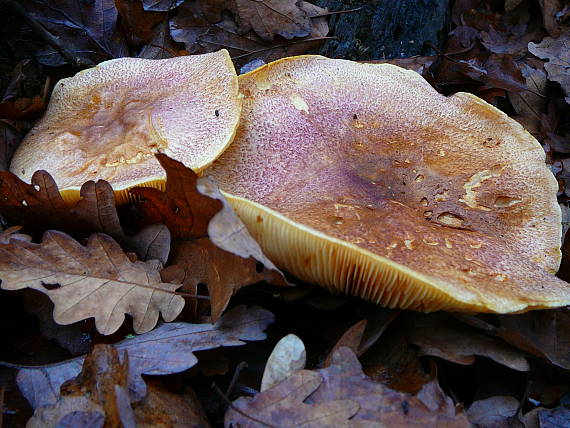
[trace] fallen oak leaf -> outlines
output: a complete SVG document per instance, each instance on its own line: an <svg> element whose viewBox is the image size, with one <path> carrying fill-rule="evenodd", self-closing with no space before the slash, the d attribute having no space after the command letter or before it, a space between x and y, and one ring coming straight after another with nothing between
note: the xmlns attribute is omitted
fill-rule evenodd
<svg viewBox="0 0 570 428"><path fill-rule="evenodd" d="M263 40L273 40L276 34L288 39L310 35L312 25L310 16L300 5L301 1L297 0L232 0L228 2L224 0L209 0L200 2L205 15L212 22L220 22L222 11L230 9L238 25L239 34L244 34L253 29Z"/></svg>
<svg viewBox="0 0 570 428"><path fill-rule="evenodd" d="M323 379L318 373L307 370L299 370L275 386L251 398L242 397L233 402L224 419L224 426L228 428L234 426L238 426L242 428L252 428L262 426L277 427L321 427L326 426L333 427L351 427L349 420L359 409L359 405L353 400L328 400L314 404L304 404L305 399L322 385Z"/></svg>
<svg viewBox="0 0 570 428"><path fill-rule="evenodd" d="M331 426L364 427L405 426L416 427L435 426L450 427L462 427L469 426L466 416L441 403L441 396L433 401L439 401L437 408L431 409L421 400L413 395L392 390L365 375L356 356L349 348L340 347L333 355L330 367L316 371L300 370L275 386L258 394L251 399L242 397L235 401L225 416L225 426L232 424L247 427L259 426L259 421L271 426ZM328 423L327 417L337 417L333 423ZM347 414L353 411L352 415L348 415L350 421L346 420ZM310 406L302 402L311 402ZM254 416L257 422L250 417Z"/></svg>
<svg viewBox="0 0 570 428"><path fill-rule="evenodd" d="M173 241L171 250L170 265L162 271L163 281L181 283L183 291L196 294L198 284L206 283L210 295L211 313L212 321L216 321L221 315L233 294L242 287L265 280L275 285L288 285L281 273L264 255L261 249L235 214L225 199L211 180L205 177L200 178L190 169L163 154L156 154L157 158L166 171L167 179L165 193L157 189L140 187L129 190L135 197L145 200L139 205L147 221L164 223L170 231Z"/></svg>
<svg viewBox="0 0 570 428"><path fill-rule="evenodd" d="M113 0L95 0L85 3L66 0L55 2L39 0L18 0L33 19L34 19L63 43L68 54L76 60L74 65L92 66L108 59L129 56L124 36L121 32L118 23L118 13ZM49 47L38 53L38 59L40 63L50 66L57 66L65 64L66 60L53 48Z"/></svg>
<svg viewBox="0 0 570 428"><path fill-rule="evenodd" d="M566 102L570 104L570 73L568 64L570 63L570 35L563 35L557 38L547 37L537 44L530 42L527 49L534 55L542 59L548 59L549 61L545 63L544 67L548 74L548 79L559 83L566 94Z"/></svg>
<svg viewBox="0 0 570 428"><path fill-rule="evenodd" d="M123 230L115 206L115 196L111 185L103 180L85 182L80 189L81 198L74 206L69 206L61 195L57 185L49 173L45 171L38 171L34 173L30 184L24 182L11 172L3 171L0 175L0 214L8 221L24 226L26 232L39 235L49 229L55 229L77 237L85 237L95 233L106 233L128 250L136 253L142 261L155 258L164 264L168 258L170 246L170 233L164 225L152 225L133 236L128 236Z"/></svg>
<svg viewBox="0 0 570 428"><path fill-rule="evenodd" d="M184 299L174 293L180 284L168 284L161 281L159 271L161 264L155 261L143 262L132 262L113 239L103 234L91 235L85 248L68 235L55 231L49 231L44 234L43 242L39 244L12 239L8 243L0 244L0 275L2 289L9 290L32 288L47 294L54 303L54 320L60 324L70 324L93 316L98 331L103 334L112 334L121 326L127 313L134 318L134 330L138 333L147 332L155 326L160 312L166 321L172 321L181 311L184 305Z"/></svg>
<svg viewBox="0 0 570 428"><path fill-rule="evenodd" d="M244 345L246 341L260 341L266 338L265 329L274 322L274 316L271 312L256 306L248 308L242 305L231 309L215 324L168 323L161 325L152 331L133 338L124 340L114 345L117 350L126 352L129 357L129 390L134 399L142 399L146 393L146 385L141 375L163 375L181 372L190 368L198 363L198 359L193 352L223 347ZM54 404L58 400L60 386L67 380L76 376L80 372L84 357L80 357L60 363L34 368L25 368L20 370L17 376L18 387L34 409L40 407Z"/></svg>
<svg viewBox="0 0 570 428"><path fill-rule="evenodd" d="M429 408L425 403L426 397L420 399L410 394L396 391L374 381L363 373L361 364L355 354L348 347L341 347L335 351L332 357L330 366L318 371L324 380L322 385L308 398L316 404L333 400L341 400L349 398L355 401L360 405L360 409L350 421L356 426L362 427L373 426L398 426L421 427L429 426L452 427L462 427L470 426L464 413L450 411L449 407L442 405L435 409ZM441 397L437 397L437 401L442 402Z"/></svg>
<svg viewBox="0 0 570 428"><path fill-rule="evenodd" d="M313 19L311 33L306 37L294 39L289 41L276 39L270 41L262 39L255 33L251 31L244 34L239 31L238 26L231 16L225 15L208 19L199 2L186 2L179 7L177 15L170 18L170 33L173 39L184 44L187 51L193 54L213 52L222 47L227 48L236 65L243 65L253 58L260 59L267 63L283 57L303 54L309 50L318 48L329 32L329 28L326 19L322 15L326 10L307 2L300 2L299 6L310 16L320 16Z"/></svg>
<svg viewBox="0 0 570 428"><path fill-rule="evenodd" d="M135 45L141 45L148 44L151 40L153 36L153 28L166 19L166 13L145 11L141 0L116 0L115 5L121 18L121 25L124 33L127 38L129 43Z"/></svg>
<svg viewBox="0 0 570 428"><path fill-rule="evenodd" d="M27 426L33 428L67 426L102 426L103 419L106 426L134 426L128 423L130 418L134 420L133 412L128 399L127 387L129 362L127 357L121 363L118 351L109 345L97 344L85 360L80 374L76 378L71 379L62 386L61 396L57 402L50 406L42 407L36 409L32 418L28 421ZM62 424L64 419L68 424ZM95 423L100 420L100 425Z"/></svg>
<svg viewBox="0 0 570 428"><path fill-rule="evenodd" d="M19 129L24 122L16 122L0 119L0 171L7 171L9 168L10 161L15 151L19 145L25 134L24 130Z"/></svg>
<svg viewBox="0 0 570 428"><path fill-rule="evenodd" d="M483 356L491 359L498 363L518 371L529 371L530 367L525 355L513 347L495 338L484 335L475 329L458 323L454 323L452 318L439 314L417 315L414 327L409 338L410 342L420 347L419 355L427 355L439 357L445 360L464 365L474 364L476 356Z"/></svg>

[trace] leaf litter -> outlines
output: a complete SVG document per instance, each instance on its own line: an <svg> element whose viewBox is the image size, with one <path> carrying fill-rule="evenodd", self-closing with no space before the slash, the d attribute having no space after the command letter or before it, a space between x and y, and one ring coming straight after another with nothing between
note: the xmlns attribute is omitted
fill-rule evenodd
<svg viewBox="0 0 570 428"><path fill-rule="evenodd" d="M386 310L298 284L297 289L268 286L288 284L247 233L213 182L163 158L172 187L164 192L143 190L130 206L116 208L111 187L103 181L84 183L81 200L71 207L64 201L48 173L39 171L30 185L3 171L0 176L0 248L11 255L2 258L2 289L26 284L54 299L54 309L43 295L2 290L0 321L4 339L0 364L18 368L17 382L36 411L29 425L50 426L121 424L125 426L155 426L159 423L208 426L237 421L245 426L285 426L290 423L343 426L407 425L564 427L570 419L567 395L570 380L568 310L564 309L506 316L422 315ZM336 37L326 2L235 0L230 2L191 0L99 0L88 2L25 0L18 9L11 0L4 2L27 22L40 23L8 38L6 46L24 46L31 32L36 34L36 53L7 55L5 69L13 72L0 81L0 170L7 171L12 152L44 108L53 81L105 60L128 55L152 59L229 49L237 67L251 69L278 58L316 51L327 38ZM544 146L549 164L559 180L562 207L568 204L570 136L567 55L570 9L559 0L456 0L449 11L454 26L435 55L381 60L420 72L439 92L471 91L520 121ZM67 288L91 282L100 269L111 285L126 274L134 290L120 299L122 287L64 313ZM16 405L17 386L4 375L0 387L6 392L5 419L26 421L32 413ZM42 346L41 336L55 340L75 355L91 348L87 364L82 357L63 361L60 353ZM155 295L186 305L173 323L160 323L159 314L164 308L167 320L175 316ZM565 239L560 277L569 280L570 240ZM299 337L274 348L280 337ZM38 273L52 278L42 285ZM81 260L87 269L73 270ZM74 323L65 327L52 322L57 321ZM13 367L1 371L17 376ZM131 334L154 328L136 337ZM107 256L99 248L111 248Z"/></svg>

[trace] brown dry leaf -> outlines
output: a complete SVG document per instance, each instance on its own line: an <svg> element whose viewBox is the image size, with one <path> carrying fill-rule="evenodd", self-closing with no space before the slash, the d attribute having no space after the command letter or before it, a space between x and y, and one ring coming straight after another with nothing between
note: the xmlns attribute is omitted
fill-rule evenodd
<svg viewBox="0 0 570 428"><path fill-rule="evenodd" d="M464 427L469 425L465 415L443 405L438 405L437 409L431 410L418 398L406 393L394 391L379 383L375 382L363 373L360 363L355 355L349 348L344 347L337 350L333 356L331 367L319 370L324 382L309 398L316 404L333 400L340 400L349 399L358 402L360 409L351 420L352 427L374 427L395 426L418 427L434 426L443 427ZM432 402L440 402L442 398L438 397Z"/></svg>
<svg viewBox="0 0 570 428"><path fill-rule="evenodd" d="M535 311L523 314L514 315L499 315L499 327L487 322L482 317L462 314L456 314L455 317L472 326L483 330L488 334L496 336L517 348L531 355L545 359L554 365L570 371L570 310L565 308L551 310Z"/></svg>
<svg viewBox="0 0 570 428"><path fill-rule="evenodd" d="M455 415L457 411L452 399L444 393L439 384L436 374L436 365L432 363L432 369L434 369L434 379L424 384L415 396L433 412L437 412L451 416Z"/></svg>
<svg viewBox="0 0 570 428"><path fill-rule="evenodd" d="M521 71L526 81L529 91L525 91L517 93L509 92L508 97L517 114L514 118L528 131L536 137L539 137L541 126L541 115L545 109L546 105L546 97L542 94L545 94L547 81L545 72L532 67L526 64L522 64Z"/></svg>
<svg viewBox="0 0 570 428"><path fill-rule="evenodd" d="M75 58L76 66L92 66L108 59L129 56L124 36L120 30L118 20L118 14L113 0L95 0L84 2L78 2L74 0L43 1L27 0L19 0L19 2L35 20L49 31L63 43L67 51ZM50 66L60 66L67 62L53 48L46 44L44 49L37 53L37 58L42 64Z"/></svg>
<svg viewBox="0 0 570 428"><path fill-rule="evenodd" d="M121 18L121 25L128 42L134 45L141 45L149 43L153 36L153 28L166 19L166 13L160 12L153 12L145 11L141 0L115 0L115 5Z"/></svg>
<svg viewBox="0 0 570 428"><path fill-rule="evenodd" d="M123 230L115 206L115 197L112 188L108 182L101 180L96 182L90 181L83 184L80 191L81 199L74 206L70 206L64 201L54 180L46 171L38 171L33 174L31 184L27 184L10 172L0 172L0 213L7 221L24 226L24 230L32 234L40 234L49 229L59 230L76 237L86 237L93 233L104 233L111 236L129 251L135 252L141 260L159 259L163 264L167 260L170 248L170 233L164 225L152 225L133 236L126 235Z"/></svg>
<svg viewBox="0 0 570 428"><path fill-rule="evenodd" d="M0 102L0 119L21 120L27 120L36 118L45 110L46 106L45 100L41 96L36 96L32 98L23 97L13 100L4 101Z"/></svg>
<svg viewBox="0 0 570 428"><path fill-rule="evenodd" d="M25 134L14 122L5 120L0 120L0 171L8 171L11 158L17 148L22 140Z"/></svg>
<svg viewBox="0 0 570 428"><path fill-rule="evenodd" d="M163 12L172 10L179 6L185 0L142 0L143 6L145 10L150 11L161 11Z"/></svg>
<svg viewBox="0 0 570 428"><path fill-rule="evenodd" d="M264 40L273 40L276 34L288 39L296 37L304 37L310 34L312 28L311 17L300 5L300 0L199 0L202 9L207 18L212 22L221 21L221 12L227 9L231 11L238 26L238 32L243 35L252 29Z"/></svg>
<svg viewBox="0 0 570 428"><path fill-rule="evenodd" d="M266 338L264 331L275 320L272 313L260 307L237 306L229 311L215 324L166 323L147 333L119 342L113 346L119 351L127 351L129 359L129 392L134 399L142 399L146 393L146 386L141 375L163 375L182 372L198 364L198 359L193 352L223 347L242 346L247 341L260 341ZM58 398L59 386L80 372L83 358L77 358L57 364L19 370L17 378L18 387L34 409L54 404Z"/></svg>
<svg viewBox="0 0 570 428"><path fill-rule="evenodd" d="M275 346L268 359L263 374L260 390L262 392L276 385L280 382L291 376L295 372L305 368L306 360L306 354L305 345L299 337L293 334L289 334L281 339Z"/></svg>
<svg viewBox="0 0 570 428"><path fill-rule="evenodd" d="M332 358L337 349L343 347L347 347L351 349L358 357L363 353L358 351L367 325L367 320L361 320L346 331L333 347L326 358L324 364L325 368L331 364Z"/></svg>
<svg viewBox="0 0 570 428"><path fill-rule="evenodd" d="M394 390L416 394L421 390L423 386L430 382L431 378L424 370L415 349L406 339L409 333L407 318L404 314L399 317L382 336L362 357L364 372L375 381L381 383Z"/></svg>
<svg viewBox="0 0 570 428"><path fill-rule="evenodd" d="M420 347L420 355L427 355L436 356L455 363L469 366L475 362L475 356L485 356L512 369L520 371L526 371L530 369L528 362L523 354L511 346L499 340L485 335L474 329L458 323L454 323L452 318L445 315L432 314L418 316L413 330L409 338L410 342Z"/></svg>
<svg viewBox="0 0 570 428"><path fill-rule="evenodd" d="M526 31L517 33L498 31L492 27L486 32L481 32L481 41L484 46L492 52L498 54L507 54L512 55L517 59L526 56L528 43L539 39L544 33Z"/></svg>
<svg viewBox="0 0 570 428"><path fill-rule="evenodd" d="M564 0L539 0L540 5L542 10L543 22L545 28L552 37L556 37L560 35L565 31L567 31L565 27L561 24L557 18L558 13L563 10L563 6Z"/></svg>
<svg viewBox="0 0 570 428"><path fill-rule="evenodd" d="M518 417L520 405L518 400L511 396L494 396L489 398L473 402L466 413L471 423L480 428L525 428L525 426Z"/></svg>
<svg viewBox="0 0 570 428"><path fill-rule="evenodd" d="M181 395L175 394L167 390L156 381L148 380L148 392L144 399L138 402L132 404L137 428L176 427L209 428L209 424L201 404L197 397L189 387L185 387L185 395Z"/></svg>
<svg viewBox="0 0 570 428"><path fill-rule="evenodd" d="M552 364L570 370L570 309L563 309L544 311L537 311L519 315L500 316L500 327L495 330L495 334L507 342L528 353L549 360Z"/></svg>
<svg viewBox="0 0 570 428"><path fill-rule="evenodd" d="M148 222L158 222L166 224L172 235L173 241L169 266L162 273L163 281L182 283L182 290L196 294L198 284L207 284L210 297L212 321L216 321L226 307L232 295L242 287L265 280L275 285L287 285L282 275L263 254L258 244L249 234L215 186L208 178L199 178L193 171L182 164L159 153L157 157L167 174L166 192L148 188L136 188L131 190L132 194L145 200L140 206Z"/></svg>
<svg viewBox="0 0 570 428"><path fill-rule="evenodd" d="M170 33L168 20L165 20L154 28L152 38L149 43L142 48L138 56L139 58L152 59L162 59L171 58L178 55L178 49L175 45L170 36Z"/></svg>
<svg viewBox="0 0 570 428"><path fill-rule="evenodd" d="M112 346L98 344L86 358L81 373L75 378L62 385L60 398L57 403L51 406L36 409L34 415L28 422L27 427L36 428L66 426L80 426L103 427L103 419L106 426L133 426L134 416L128 397L128 357L121 362L117 351Z"/></svg>
<svg viewBox="0 0 570 428"><path fill-rule="evenodd" d="M299 55L319 46L322 39L328 34L329 28L325 17L313 19L311 33L305 38L290 41L276 39L272 41L263 40L253 32L243 34L238 31L238 26L230 16L210 17L217 19L209 20L204 14L201 6L196 2L185 2L178 10L178 14L170 19L170 31L173 39L180 43L184 43L187 51L193 54L212 52L218 50L222 47L227 49L235 62L239 67L255 58L268 62L287 56ZM309 16L321 15L327 11L302 0L299 5Z"/></svg>
<svg viewBox="0 0 570 428"><path fill-rule="evenodd" d="M317 428L322 427L351 427L350 417L356 414L359 409L359 404L350 399L342 399L322 400L318 403L304 404L305 399L322 385L323 380L319 373L302 369L270 389L258 394L252 398L242 397L233 402L232 406L226 413L224 423L225 427L256 428L262 426L278 427L282 428L295 427Z"/></svg>
<svg viewBox="0 0 570 428"><path fill-rule="evenodd" d="M563 428L568 426L568 421L570 421L570 396L567 394L561 398L559 406L553 409L545 409L538 411L538 418L541 428Z"/></svg>
<svg viewBox="0 0 570 428"><path fill-rule="evenodd" d="M540 58L550 60L543 66L547 72L549 80L557 82L560 84L566 95L566 102L570 104L570 35L566 34L557 38L547 37L542 40L539 44L531 43L528 44L528 50L534 55Z"/></svg>
<svg viewBox="0 0 570 428"><path fill-rule="evenodd" d="M113 239L103 234L91 235L85 248L63 232L49 231L44 234L43 242L39 244L12 239L7 243L0 245L0 274L2 288L6 290L16 290L29 287L47 294L54 303L54 321L65 325L93 317L98 331L103 334L111 334L121 326L127 313L134 317L134 330L139 333L151 330L157 323L160 312L166 321L172 321L181 312L185 299L172 293L181 285L163 283L160 278L161 263L155 261L143 262L132 262Z"/></svg>

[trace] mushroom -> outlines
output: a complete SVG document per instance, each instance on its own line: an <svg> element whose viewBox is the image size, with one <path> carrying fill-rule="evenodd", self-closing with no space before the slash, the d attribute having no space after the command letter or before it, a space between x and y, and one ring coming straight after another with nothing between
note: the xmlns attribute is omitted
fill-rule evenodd
<svg viewBox="0 0 570 428"><path fill-rule="evenodd" d="M127 58L114 59L60 81L55 87L46 114L28 134L14 156L10 170L28 183L36 170L47 170L53 177L66 201L78 200L80 186L87 181L95 179L106 179L115 190L118 204L129 200L128 189L134 186L164 187L165 174L153 153L162 152L183 163L197 172L201 171L226 149L233 139L241 111L241 101L235 69L227 51L222 50L215 53L158 60Z"/></svg>
<svg viewBox="0 0 570 428"><path fill-rule="evenodd" d="M444 310L507 313L570 304L570 286L553 275L560 263L561 215L556 199L557 182L545 164L545 155L539 143L515 121L474 95L462 92L449 97L439 95L419 74L388 64L363 64L314 56L301 56L279 60L239 77L240 91L245 95L240 125L232 146L206 171L216 179L232 205L272 262L301 279L323 285L332 291L355 295L385 306L427 311Z"/></svg>

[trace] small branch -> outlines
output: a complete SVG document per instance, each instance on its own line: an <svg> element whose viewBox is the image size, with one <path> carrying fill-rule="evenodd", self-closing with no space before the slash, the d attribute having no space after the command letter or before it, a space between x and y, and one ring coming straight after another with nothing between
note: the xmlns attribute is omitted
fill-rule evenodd
<svg viewBox="0 0 570 428"><path fill-rule="evenodd" d="M0 4L5 4L11 8L25 19L32 29L39 35L58 53L59 53L68 64L76 68L82 69L94 66L94 64L87 62L83 59L75 56L69 52L67 50L61 41L47 30L44 26L28 13L25 7L15 0L0 0Z"/></svg>
<svg viewBox="0 0 570 428"><path fill-rule="evenodd" d="M215 383L213 382L212 387L220 396L226 403L229 407L241 415L257 423L270 428L279 428L279 427L263 421L247 414L232 404L233 403L229 400Z"/></svg>
<svg viewBox="0 0 570 428"><path fill-rule="evenodd" d="M363 7L359 7L354 9L335 11L328 12L321 14L312 16L309 18L313 19L317 18L343 14L354 13L359 11L363 9Z"/></svg>
<svg viewBox="0 0 570 428"><path fill-rule="evenodd" d="M246 368L248 366L247 362L243 361L241 361L237 366L235 370L229 385L226 391L225 396L228 397L230 396L240 375L242 370Z"/></svg>
<svg viewBox="0 0 570 428"><path fill-rule="evenodd" d="M307 43L316 41L332 39L339 39L336 37L327 36L325 37L321 37L317 38L307 39L296 41L291 42L286 44L278 45L273 46L253 51L243 54L232 57L232 60L238 59L249 56L259 53L276 49L281 48L285 48L292 45L297 44Z"/></svg>

